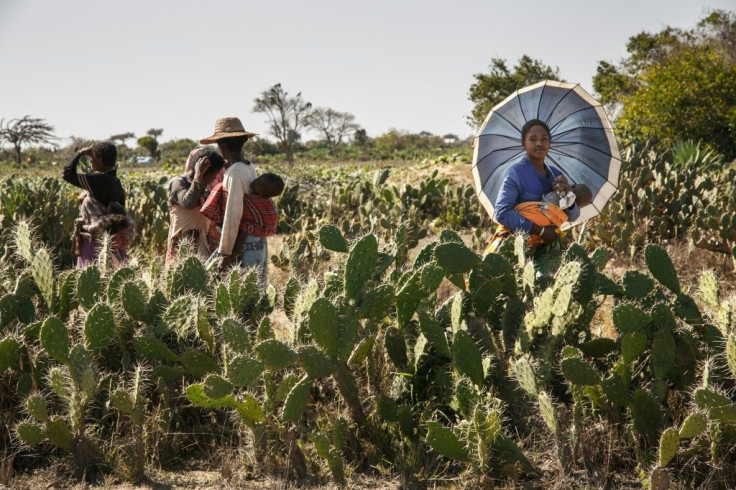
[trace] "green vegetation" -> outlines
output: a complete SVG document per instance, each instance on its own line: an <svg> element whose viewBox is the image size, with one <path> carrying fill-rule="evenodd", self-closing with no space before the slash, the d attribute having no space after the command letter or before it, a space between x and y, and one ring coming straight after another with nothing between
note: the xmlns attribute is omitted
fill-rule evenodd
<svg viewBox="0 0 736 490"><path fill-rule="evenodd" d="M715 11L698 22L696 28L685 31L667 26L654 35L644 32L630 38L627 47L628 56L617 66L600 61L593 83L602 103L607 104L612 111L617 113L616 124L618 132L626 141L642 143L649 140L661 150L670 147L679 141L689 139L706 143L730 160L736 158L736 57L733 52L736 41L736 13L723 11Z"/></svg>
<svg viewBox="0 0 736 490"><path fill-rule="evenodd" d="M2 203L4 256L0 264L0 357L4 445L15 448L15 465L26 469L50 460L61 461L79 478L110 474L121 480L138 481L173 457L188 459L214 448L239 450L238 467L247 472L297 480L309 477L341 484L376 469L409 485L429 484L440 474L474 486L489 481L499 485L545 485L561 479L573 486L655 484L663 479L685 487L734 481L733 467L726 463L736 449L735 338L732 290L723 291L714 272L683 276L660 241L689 239L708 225L674 216L678 236L662 235L650 224L666 215L656 202L625 215L631 199L655 185L668 185L657 169L674 168L673 153L657 154L648 149L628 151L625 173L650 167L651 180L631 175L631 191L615 195L611 207L612 228L632 225L641 237L634 242L619 230L591 227L568 246L559 269L539 274L523 252L525 239L511 236L497 254L480 255L490 237L491 223L476 201L472 186L452 184L446 174L464 165L436 162L389 169L354 165L295 165L279 204L284 214L272 261L280 277L262 294L252 272L234 270L221 276L208 271L185 247L171 268L161 267L167 215L162 180L123 174L141 234L127 266L114 271L103 263L78 272L63 262L70 229L57 231L58 243L50 241L51 223L75 211L55 209L74 197L65 195L40 212L23 203L42 202L52 179L33 177L0 181L4 194L16 196ZM608 264L633 246L642 260L616 273ZM677 191L687 196L710 191L685 175ZM720 183L721 165L704 165L699 174ZM717 237L732 232L717 222L708 231ZM607 433L606 449L592 445Z"/></svg>

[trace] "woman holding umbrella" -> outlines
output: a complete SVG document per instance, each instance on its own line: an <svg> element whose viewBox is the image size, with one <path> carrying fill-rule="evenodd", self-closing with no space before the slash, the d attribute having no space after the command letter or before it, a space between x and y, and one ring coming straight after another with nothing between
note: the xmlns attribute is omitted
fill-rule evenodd
<svg viewBox="0 0 736 490"><path fill-rule="evenodd" d="M559 243L556 228L566 229L596 217L617 190L621 160L613 130L602 106L578 84L547 80L517 90L491 110L475 137L472 173L479 201L507 235L513 231L522 231L532 238ZM540 198L556 188L561 193L570 191L568 180L575 183L575 191L586 186L590 192L587 200L579 202L559 215L553 227L539 220L537 225L524 217L525 210L535 201L555 202ZM488 251L494 251L492 244Z"/></svg>
<svg viewBox="0 0 736 490"><path fill-rule="evenodd" d="M532 119L523 126L521 132L521 142L526 154L521 160L508 169L503 179L495 204L495 220L509 231L523 231L529 234L537 235L546 243L557 241L558 235L554 226L541 226L524 217L514 209L520 202L541 201L543 195L553 191L566 194L573 190L559 169L544 162L550 150L551 137L548 125L539 119ZM576 203L565 211L570 221L577 219L580 214L580 209Z"/></svg>

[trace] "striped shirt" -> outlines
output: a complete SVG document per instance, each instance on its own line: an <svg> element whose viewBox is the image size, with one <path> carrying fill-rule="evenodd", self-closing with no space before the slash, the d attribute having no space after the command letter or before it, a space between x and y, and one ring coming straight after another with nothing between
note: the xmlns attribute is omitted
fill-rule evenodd
<svg viewBox="0 0 736 490"><path fill-rule="evenodd" d="M73 185L81 188L85 190L95 199L100 202L103 206L107 206L111 202L115 201L125 207L125 193L122 184L116 174L117 167L103 172L78 173L77 168L81 155L77 154L63 169L63 179Z"/></svg>

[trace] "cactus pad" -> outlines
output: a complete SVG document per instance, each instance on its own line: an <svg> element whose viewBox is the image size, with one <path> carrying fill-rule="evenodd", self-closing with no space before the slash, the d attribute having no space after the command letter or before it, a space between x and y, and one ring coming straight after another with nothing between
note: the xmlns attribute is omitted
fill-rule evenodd
<svg viewBox="0 0 736 490"><path fill-rule="evenodd" d="M540 392L538 399L539 407L542 418L552 433L557 434L559 427L555 407L549 395L545 392Z"/></svg>
<svg viewBox="0 0 736 490"><path fill-rule="evenodd" d="M168 346L156 338L148 336L139 336L134 338L134 342L137 353L144 358L151 360L156 360L170 362L179 362L180 358Z"/></svg>
<svg viewBox="0 0 736 490"><path fill-rule="evenodd" d="M101 275L99 269L95 266L89 266L82 270L77 279L77 283L76 292L79 303L86 309L91 309L97 301L101 290L100 279Z"/></svg>
<svg viewBox="0 0 736 490"><path fill-rule="evenodd" d="M445 271L448 274L462 273L469 272L473 267L481 264L482 260L478 255L461 243L451 242L438 244L434 250L434 255L437 262Z"/></svg>
<svg viewBox="0 0 736 490"><path fill-rule="evenodd" d="M312 305L309 310L309 328L311 332L313 340L321 347L330 358L336 359L338 354L338 346L340 339L340 318L336 309L326 298L318 298Z"/></svg>
<svg viewBox="0 0 736 490"><path fill-rule="evenodd" d="M47 410L46 403L42 396L35 394L28 397L26 402L26 406L28 413L32 418L38 422L42 422L44 423L49 421L49 415Z"/></svg>
<svg viewBox="0 0 736 490"><path fill-rule="evenodd" d="M84 332L85 346L91 353L96 353L108 345L113 339L115 332L114 312L106 303L98 303L90 309L87 315L84 326Z"/></svg>
<svg viewBox="0 0 736 490"><path fill-rule="evenodd" d="M674 364L676 353L676 346L674 337L672 333L669 329L663 328L657 331L653 339L650 360L651 365L656 379L663 379L667 374Z"/></svg>
<svg viewBox="0 0 736 490"><path fill-rule="evenodd" d="M19 351L21 343L13 337L7 337L0 341L0 375L8 368L17 368L18 364Z"/></svg>
<svg viewBox="0 0 736 490"><path fill-rule="evenodd" d="M57 317L49 317L44 322L41 328L40 337L42 346L50 356L59 362L66 363L69 361L69 335L66 327Z"/></svg>
<svg viewBox="0 0 736 490"><path fill-rule="evenodd" d="M426 443L438 453L448 458L460 461L466 461L468 458L468 451L461 441L452 430L443 426L439 422L431 421L427 421L427 430Z"/></svg>
<svg viewBox="0 0 736 490"><path fill-rule="evenodd" d="M595 385L600 383L600 377L594 368L581 359L575 357L571 357L562 360L560 365L564 376L574 385L581 386Z"/></svg>
<svg viewBox="0 0 736 490"><path fill-rule="evenodd" d="M31 422L21 422L16 427L16 434L18 439L25 444L32 446L37 444L44 440L46 436L44 428L39 424Z"/></svg>
<svg viewBox="0 0 736 490"><path fill-rule="evenodd" d="M665 250L660 246L653 244L648 244L644 251L644 256L647 267L654 278L674 293L678 295L681 291L678 277L671 259Z"/></svg>
<svg viewBox="0 0 736 490"><path fill-rule="evenodd" d="M318 233L320 244L326 249L336 252L347 253L348 251L348 245L341 231L333 225L325 225L319 229Z"/></svg>
<svg viewBox="0 0 736 490"><path fill-rule="evenodd" d="M696 437L702 433L707 427L707 419L702 413L694 412L689 415L683 422L679 431L679 437L682 439L687 439Z"/></svg>
<svg viewBox="0 0 736 490"><path fill-rule="evenodd" d="M204 394L211 398L217 399L218 398L222 398L231 394L233 390L233 384L216 374L209 374L202 383Z"/></svg>
<svg viewBox="0 0 736 490"><path fill-rule="evenodd" d="M120 303L121 299L122 287L125 282L133 280L136 278L136 272L131 267L121 267L113 273L108 281L106 292L108 302L113 303Z"/></svg>
<svg viewBox="0 0 736 490"><path fill-rule="evenodd" d="M464 330L458 330L454 336L452 349L453 357L453 364L459 372L469 377L473 383L478 386L482 386L484 379L484 374L481 354L480 350L471 336Z"/></svg>
<svg viewBox="0 0 736 490"><path fill-rule="evenodd" d="M451 353L448 341L444 329L437 320L428 313L420 309L419 314L419 325L422 332L427 339L435 348L440 353L448 357L451 357Z"/></svg>
<svg viewBox="0 0 736 490"><path fill-rule="evenodd" d="M345 297L349 299L355 299L359 296L359 292L363 289L372 276L378 259L378 242L376 236L372 234L368 234L356 242L351 249L345 265L344 278L344 285Z"/></svg>
<svg viewBox="0 0 736 490"><path fill-rule="evenodd" d="M654 288L655 283L650 277L636 270L628 270L623 275L621 280L624 290L625 295L629 298L635 300L644 298L651 293Z"/></svg>
<svg viewBox="0 0 736 490"><path fill-rule="evenodd" d="M290 391L285 401L282 417L284 421L289 422L295 421L300 418L306 408L308 400L310 385L310 380L309 376L304 376Z"/></svg>
<svg viewBox="0 0 736 490"><path fill-rule="evenodd" d="M614 325L619 333L623 334L636 331L645 331L651 320L650 316L645 313L638 307L631 303L625 303L619 305L614 308L612 313Z"/></svg>
<svg viewBox="0 0 736 490"><path fill-rule="evenodd" d="M47 249L41 247L35 255L31 267L33 277L46 303L48 308L51 308L54 302L55 280L55 274L52 260Z"/></svg>
<svg viewBox="0 0 736 490"><path fill-rule="evenodd" d="M389 284L382 284L368 291L360 304L356 313L358 317L363 319L370 318L380 320L388 314L391 307L394 303L396 293L393 285Z"/></svg>
<svg viewBox="0 0 736 490"><path fill-rule="evenodd" d="M183 353L180 357L180 361L188 373L197 378L201 378L210 373L219 371L219 367L216 361L206 354L195 350L191 350Z"/></svg>
<svg viewBox="0 0 736 490"><path fill-rule="evenodd" d="M531 363L527 357L520 357L514 364L514 374L519 385L529 394L535 397L539 395L539 381L537 376Z"/></svg>
<svg viewBox="0 0 736 490"><path fill-rule="evenodd" d="M667 466L671 460L675 457L678 451L680 438L676 429L671 427L662 432L660 437L658 457L658 464L660 468Z"/></svg>
<svg viewBox="0 0 736 490"><path fill-rule="evenodd" d="M46 423L46 435L51 443L59 447L67 450L71 450L73 441L72 435L66 422L63 418L55 417Z"/></svg>
<svg viewBox="0 0 736 490"><path fill-rule="evenodd" d="M274 370L284 369L294 363L299 355L295 352L285 343L275 339L270 339L260 343L255 346L255 351L260 360L264 363L267 369Z"/></svg>
<svg viewBox="0 0 736 490"><path fill-rule="evenodd" d="M264 363L247 355L242 355L233 358L228 364L227 375L228 379L236 386L243 387L247 386L260 377L264 369Z"/></svg>
<svg viewBox="0 0 736 490"><path fill-rule="evenodd" d="M312 345L306 345L299 348L298 352L301 365L303 368L311 378L316 378L328 376L334 371L334 364L332 360L326 356L322 350Z"/></svg>
<svg viewBox="0 0 736 490"><path fill-rule="evenodd" d="M120 287L119 294L124 311L133 319L139 321L147 321L149 316L148 306L146 298L146 293L141 285L135 281L126 281Z"/></svg>
<svg viewBox="0 0 736 490"><path fill-rule="evenodd" d="M701 387L695 390L694 396L694 400L699 409L707 410L711 420L724 424L732 424L736 423L736 406L725 396L710 388Z"/></svg>
<svg viewBox="0 0 736 490"><path fill-rule="evenodd" d="M400 369L406 368L408 362L406 341L402 331L397 328L392 326L387 329L385 333L385 346L387 354L393 363Z"/></svg>

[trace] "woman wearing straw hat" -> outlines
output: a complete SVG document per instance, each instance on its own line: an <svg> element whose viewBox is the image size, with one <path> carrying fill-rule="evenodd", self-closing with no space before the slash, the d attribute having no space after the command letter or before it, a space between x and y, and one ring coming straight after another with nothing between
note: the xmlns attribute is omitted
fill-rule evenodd
<svg viewBox="0 0 736 490"><path fill-rule="evenodd" d="M210 136L199 141L203 144L216 143L220 152L225 160L227 168L223 178L223 186L228 193L219 246L214 255L219 257L240 256L241 267L255 267L258 271L259 286L262 290L266 287L267 261L267 240L250 234L241 250L233 250L243 212L243 200L245 195L251 193L251 183L256 177L256 172L253 165L243 156L243 147L246 141L256 134L245 130L240 120L235 117L225 117L217 120L215 124L215 132Z"/></svg>

